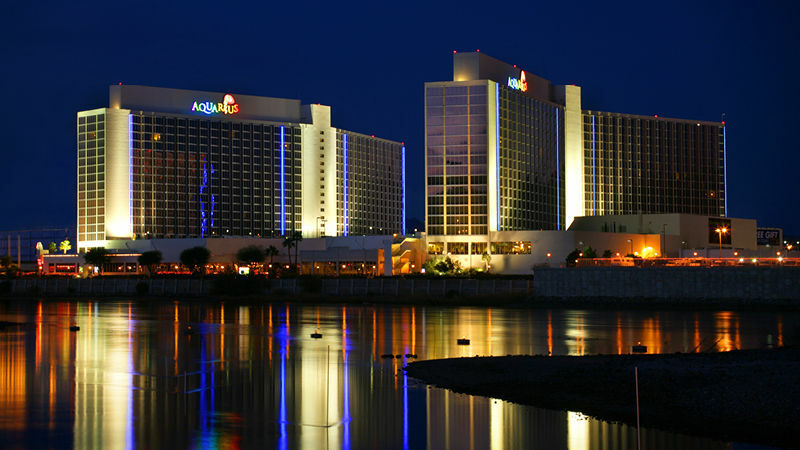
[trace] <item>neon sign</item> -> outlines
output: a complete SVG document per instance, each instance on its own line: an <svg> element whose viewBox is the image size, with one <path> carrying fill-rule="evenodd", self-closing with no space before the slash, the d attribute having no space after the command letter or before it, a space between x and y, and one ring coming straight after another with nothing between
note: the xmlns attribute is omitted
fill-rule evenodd
<svg viewBox="0 0 800 450"><path fill-rule="evenodd" d="M213 114L237 114L239 111L239 106L235 101L234 97L230 94L225 94L221 103L209 102L199 102L195 101L192 106L192 111L198 111L208 115Z"/></svg>
<svg viewBox="0 0 800 450"><path fill-rule="evenodd" d="M524 71L521 71L521 75L519 79L511 77L508 78L508 87L525 92L528 90L525 73Z"/></svg>

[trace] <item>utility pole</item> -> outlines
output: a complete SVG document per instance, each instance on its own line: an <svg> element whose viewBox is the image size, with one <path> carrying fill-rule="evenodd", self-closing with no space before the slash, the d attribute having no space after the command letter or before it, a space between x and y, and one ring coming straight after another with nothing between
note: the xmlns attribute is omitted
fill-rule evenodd
<svg viewBox="0 0 800 450"><path fill-rule="evenodd" d="M638 379L638 366L635 366L635 380L636 402L636 407L637 429L637 450L641 450L640 422L639 407L639 402Z"/></svg>

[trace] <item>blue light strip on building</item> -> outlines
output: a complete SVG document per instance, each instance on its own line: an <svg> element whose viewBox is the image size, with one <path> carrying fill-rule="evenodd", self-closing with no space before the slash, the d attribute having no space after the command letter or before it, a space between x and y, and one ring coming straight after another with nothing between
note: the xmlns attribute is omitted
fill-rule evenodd
<svg viewBox="0 0 800 450"><path fill-rule="evenodd" d="M592 151L593 173L592 181L593 183L593 215L596 215L596 194L597 190L596 181L596 146L595 123L595 115L592 115Z"/></svg>
<svg viewBox="0 0 800 450"><path fill-rule="evenodd" d="M560 179L559 175L560 171L560 165L559 154L560 150L559 139L559 112L558 108L555 109L556 129L556 183L557 181L556 187L557 201L556 205L557 213L557 230L560 230Z"/></svg>
<svg viewBox="0 0 800 450"><path fill-rule="evenodd" d="M204 237L207 231L207 220L205 208L204 196L207 186L208 179L207 172L207 164L204 159L203 166L202 179L202 183L200 189L200 195L201 217L201 238L205 238Z"/></svg>
<svg viewBox="0 0 800 450"><path fill-rule="evenodd" d="M280 221L281 235L285 237L286 231L285 204L285 126L280 126L280 153L281 157L280 162L280 181L281 185L280 198Z"/></svg>
<svg viewBox="0 0 800 450"><path fill-rule="evenodd" d="M406 175L405 166L406 168L405 159L405 145L401 149L402 180L402 234L405 235L406 233Z"/></svg>
<svg viewBox="0 0 800 450"><path fill-rule="evenodd" d="M348 163L347 158L348 160L347 150L348 152L347 134L343 134L343 235L347 237L349 233L348 212Z"/></svg>
<svg viewBox="0 0 800 450"><path fill-rule="evenodd" d="M211 195L210 193L211 199L210 220L210 226L213 234L214 226L214 220L215 200L215 196L212 191ZM211 167L211 171L212 187L213 185L213 176L215 172L214 167L212 162Z"/></svg>
<svg viewBox="0 0 800 450"><path fill-rule="evenodd" d="M727 218L728 210L727 206L728 202L727 175L727 148L726 141L726 127L723 122L723 148L724 170L723 174L724 178L724 214Z"/></svg>
<svg viewBox="0 0 800 450"><path fill-rule="evenodd" d="M501 220L500 215L501 209L500 169L500 122L499 118L500 114L499 107L499 84L496 82L496 127L495 131L496 137L496 189L497 193L496 202L496 230L500 231Z"/></svg>

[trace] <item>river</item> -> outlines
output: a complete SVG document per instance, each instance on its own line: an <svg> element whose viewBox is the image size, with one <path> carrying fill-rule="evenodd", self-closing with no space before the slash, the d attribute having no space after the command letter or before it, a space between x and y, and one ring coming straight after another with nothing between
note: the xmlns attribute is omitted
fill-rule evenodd
<svg viewBox="0 0 800 450"><path fill-rule="evenodd" d="M797 312L599 310L413 306L270 304L203 302L146 302L108 301L0 301L0 321L25 322L25 326L0 329L0 440L3 448L266 448L419 448L442 449L526 448L571 449L636 448L636 428L586 417L578 412L548 410L428 387L405 376L402 369L407 360L483 355L534 354L572 355L629 353L633 344L646 345L648 352L721 351L797 344L800 316ZM642 446L649 449L693 448L700 449L765 448L644 428ZM457 345L458 338L469 338L470 345Z"/></svg>

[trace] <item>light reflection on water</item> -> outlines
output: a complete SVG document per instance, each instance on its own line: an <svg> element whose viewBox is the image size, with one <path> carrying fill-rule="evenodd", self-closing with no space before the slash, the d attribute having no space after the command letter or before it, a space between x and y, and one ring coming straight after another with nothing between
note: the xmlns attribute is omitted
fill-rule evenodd
<svg viewBox="0 0 800 450"><path fill-rule="evenodd" d="M419 359L483 355L628 353L632 344L646 345L649 352L697 352L796 344L797 336L784 336L784 330L796 330L800 319L796 313L566 310L526 310L482 308L397 307L265 304L84 302L22 302L0 304L0 320L26 322L23 328L0 331L0 438L4 447L150 448L163 447L232 448L262 446L285 448L517 448L534 446L553 449L636 448L636 428L592 419L578 413L540 409L428 387L406 377L401 369L408 358L386 358L382 355L416 354ZM728 443L645 429L642 438L646 448L731 448ZM471 346L455 345L459 337L470 338ZM323 334L322 340L309 337L317 329ZM80 325L80 332L69 332L71 324Z"/></svg>

